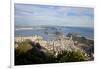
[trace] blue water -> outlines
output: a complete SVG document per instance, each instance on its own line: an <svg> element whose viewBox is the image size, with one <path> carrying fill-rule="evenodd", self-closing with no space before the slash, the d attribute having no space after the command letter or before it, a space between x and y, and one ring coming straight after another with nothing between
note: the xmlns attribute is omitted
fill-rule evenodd
<svg viewBox="0 0 100 69"><path fill-rule="evenodd" d="M34 29L34 26L33 29L27 30L28 29L19 30L15 30L15 37L18 36L28 36L37 35L41 36L46 40L51 40L56 38L55 32L58 31L56 32L60 32L64 34L65 36L69 33L79 33L80 35L85 37L89 39L94 39L94 29L92 28L88 28L74 27L65 27L61 26L60 28L60 26L56 26L52 27L46 26L48 27L43 27L40 29L38 29L38 27ZM15 27L15 29L16 29L16 28ZM43 29L42 30L42 28L43 28Z"/></svg>

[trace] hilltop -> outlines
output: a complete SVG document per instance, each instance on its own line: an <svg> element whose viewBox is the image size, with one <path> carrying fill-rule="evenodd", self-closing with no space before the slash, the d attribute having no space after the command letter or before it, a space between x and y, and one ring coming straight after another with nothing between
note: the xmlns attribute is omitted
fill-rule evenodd
<svg viewBox="0 0 100 69"><path fill-rule="evenodd" d="M67 36L64 36L64 35L60 36L56 40L52 40L52 41L47 41L43 39L43 37L35 35L35 36L30 36L30 37L17 37L15 38L15 51L16 52L15 55L16 57L15 57L16 63L15 63L17 65L20 61L19 61L18 56L16 56L16 55L18 55L18 52L19 52L19 56L21 56L23 54L26 55L26 53L30 54L30 56L29 56L31 58L32 57L32 55L34 55L34 57L38 57L34 59L34 58L32 60L36 61L36 62L33 62L34 64L37 63L38 60L42 62L38 62L40 64L40 63L49 63L50 62L50 63L55 63L55 62L68 62L69 61L69 62L74 62L74 61L88 61L88 60L93 60L94 59L93 54L94 54L94 48L93 47L94 47L94 43L93 40L86 39L85 37L79 36L80 35L72 34L72 33L69 33ZM73 57L72 60L70 60L70 61L69 60L70 58L68 59L68 53L70 56L71 54L76 53L77 59L76 59ZM61 55L64 56L65 53L65 56L67 56L67 59L64 58L65 57L61 58ZM28 62L29 59L26 62L25 64L28 64L27 62ZM80 57L82 58L82 60L79 60ZM82 54L80 56L77 55ZM32 64L32 62L30 63L29 64ZM45 59L42 59L42 58L45 58ZM45 59L48 59L45 61ZM34 55L35 53L36 55ZM24 58L26 58L24 57ZM52 57L50 58L50 57ZM59 57L59 59L58 58ZM37 61L36 60L37 59ZM31 53L32 52L32 53ZM34 52L34 53L33 52ZM32 53L33 53L33 54ZM36 53L37 53L37 54ZM70 54L69 53L70 53ZM75 55L75 54L74 54ZM39 56L40 55L40 56ZM43 56L44 55L44 56ZM21 58L20 58L21 59ZM31 60L31 59L30 59ZM60 60L61 59L61 60ZM24 60L23 60L24 61ZM22 64L23 64L23 63Z"/></svg>

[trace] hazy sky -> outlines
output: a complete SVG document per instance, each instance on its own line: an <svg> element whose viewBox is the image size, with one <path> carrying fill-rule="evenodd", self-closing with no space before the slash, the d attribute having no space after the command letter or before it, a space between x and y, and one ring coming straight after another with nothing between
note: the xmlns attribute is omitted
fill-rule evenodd
<svg viewBox="0 0 100 69"><path fill-rule="evenodd" d="M94 9L92 8L74 7L62 6L56 6L42 5L22 4L15 4L15 25L27 25L25 26L29 25L33 26L42 25L50 25L48 26L52 25L56 26L54 25L61 26L71 26L78 27L76 26L81 27L93 27L94 19Z"/></svg>

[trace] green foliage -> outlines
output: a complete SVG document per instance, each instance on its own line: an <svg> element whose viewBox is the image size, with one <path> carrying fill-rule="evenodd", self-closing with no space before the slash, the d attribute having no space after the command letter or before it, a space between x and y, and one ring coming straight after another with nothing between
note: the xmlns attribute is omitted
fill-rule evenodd
<svg viewBox="0 0 100 69"><path fill-rule="evenodd" d="M31 41L27 40L18 44L19 45L17 49L19 52L20 53L24 53L33 48L32 47L29 43Z"/></svg>
<svg viewBox="0 0 100 69"><path fill-rule="evenodd" d="M41 52L41 49L48 50L44 48L38 43L34 44L35 43L29 40L26 40L26 41L18 43L19 46L15 49L15 65L19 65L34 64L38 64L49 63L53 63L68 62L74 62L81 61L85 61L87 57L86 57L84 53L80 51L63 51L59 54L56 56L54 55L56 54L51 54L47 52L45 54L42 50Z"/></svg>
<svg viewBox="0 0 100 69"><path fill-rule="evenodd" d="M87 57L84 55L86 54L80 51L63 51L62 54L58 54L58 58L59 62L72 62L85 61Z"/></svg>

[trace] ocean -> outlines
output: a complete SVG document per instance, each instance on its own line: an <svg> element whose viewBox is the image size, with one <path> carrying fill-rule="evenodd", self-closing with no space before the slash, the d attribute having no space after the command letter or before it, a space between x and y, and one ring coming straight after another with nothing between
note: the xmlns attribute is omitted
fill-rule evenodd
<svg viewBox="0 0 100 69"><path fill-rule="evenodd" d="M94 39L94 29L92 28L76 27L72 27L58 26L35 26L37 27L25 28L20 28L22 27L19 28L15 27L15 37L20 36L31 36L36 35L41 36L46 40L51 40L56 38L57 34L62 34L66 36L67 36L68 33L77 33L84 37L86 37L88 39Z"/></svg>

